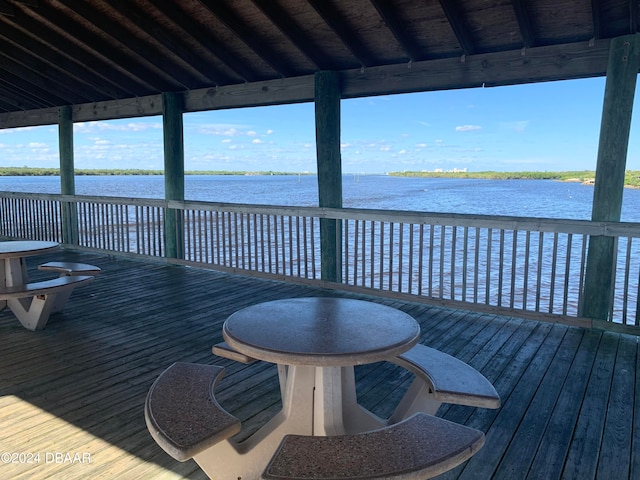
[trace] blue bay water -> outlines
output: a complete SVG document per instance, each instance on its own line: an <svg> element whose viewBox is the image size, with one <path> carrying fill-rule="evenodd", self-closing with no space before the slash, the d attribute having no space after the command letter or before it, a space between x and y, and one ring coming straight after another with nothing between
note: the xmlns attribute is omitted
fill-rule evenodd
<svg viewBox="0 0 640 480"><path fill-rule="evenodd" d="M523 216L590 220L593 187L578 183L537 180L434 179L367 175L345 175L343 179L343 203L344 207L419 211L430 212ZM185 199L192 200L238 203L278 205L317 206L317 176L213 176L187 175L185 179ZM160 176L77 176L75 192L79 195L155 198L164 198L164 178ZM59 177L0 177L0 191L44 193L60 193ZM624 190L622 221L640 222L640 189L628 189Z"/></svg>

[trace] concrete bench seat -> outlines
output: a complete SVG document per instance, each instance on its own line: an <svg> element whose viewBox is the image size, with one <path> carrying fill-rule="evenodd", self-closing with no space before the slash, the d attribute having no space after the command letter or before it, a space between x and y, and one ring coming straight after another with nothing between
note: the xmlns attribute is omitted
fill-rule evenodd
<svg viewBox="0 0 640 480"><path fill-rule="evenodd" d="M164 371L154 382L147 395L145 405L145 420L151 435L161 448L178 461L186 461L209 447L238 433L242 427L240 421L221 407L215 399L214 388L224 374L224 368L210 365L177 362Z"/></svg>
<svg viewBox="0 0 640 480"><path fill-rule="evenodd" d="M406 480L431 478L455 467L475 454L484 445L484 434L480 431L423 413L418 413L399 423L369 432L352 435L326 436L286 435L262 475L263 480L342 479L399 479Z"/></svg>
<svg viewBox="0 0 640 480"><path fill-rule="evenodd" d="M101 273L101 268L89 264L70 262L48 262L38 266L38 269L44 271L50 271L58 273L62 276L85 275L97 275Z"/></svg>
<svg viewBox="0 0 640 480"><path fill-rule="evenodd" d="M479 372L469 365L454 357L445 353L418 343L409 350L397 356L392 362L414 373L416 377L391 418L392 421L398 421L418 411L434 414L442 403L447 403L495 409L500 407L500 397L491 383Z"/></svg>
<svg viewBox="0 0 640 480"><path fill-rule="evenodd" d="M48 295L69 289L71 289L80 284L90 281L94 278L90 276L65 276L43 281L28 283L24 285L5 287L0 287L0 300L5 300L43 295Z"/></svg>
<svg viewBox="0 0 640 480"><path fill-rule="evenodd" d="M60 298L67 299L75 287L93 280L93 276L65 276L48 280L29 283L17 286L0 287L0 301L7 301L7 304L26 329L33 330L40 330L45 326L51 313L56 311Z"/></svg>

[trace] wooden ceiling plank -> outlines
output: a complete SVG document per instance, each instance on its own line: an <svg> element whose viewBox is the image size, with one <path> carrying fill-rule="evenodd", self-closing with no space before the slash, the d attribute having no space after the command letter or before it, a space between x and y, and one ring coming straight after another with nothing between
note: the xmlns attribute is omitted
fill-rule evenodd
<svg viewBox="0 0 640 480"><path fill-rule="evenodd" d="M357 35L356 30L348 27L335 9L325 0L307 0L308 2L337 36L344 45L364 68L375 64L373 56Z"/></svg>
<svg viewBox="0 0 640 480"><path fill-rule="evenodd" d="M112 39L107 41L87 31L85 27L75 22L77 31L70 27L64 27L65 31L73 32L73 36L87 47L109 61L115 61L134 76L153 86L154 90L169 91L185 89L192 80L192 76L184 77L155 64L152 60L159 57L158 52L142 42L123 26L112 21L93 9L87 3L71 0L56 0ZM119 45L122 50L115 48L115 44Z"/></svg>
<svg viewBox="0 0 640 480"><path fill-rule="evenodd" d="M117 98L124 93L133 94L132 92L117 86L109 79L99 75L86 68L87 64L82 62L82 53L72 48L63 55L40 40L45 38L54 43L62 41L58 35L46 27L46 26L27 19L20 22L21 27L29 32L38 31L38 36L34 37L5 22L0 33L0 39L4 39L11 48L7 50L6 55L16 59L26 54L52 69L58 71L60 76L70 76L77 82L89 88L94 89L104 97ZM74 50L78 55L74 55Z"/></svg>
<svg viewBox="0 0 640 480"><path fill-rule="evenodd" d="M593 38L598 39L602 38L601 8L600 0L591 0L592 15L593 23ZM634 4L635 0L629 0Z"/></svg>
<svg viewBox="0 0 640 480"><path fill-rule="evenodd" d="M473 40L469 32L469 30L458 8L452 0L439 0L443 10L454 33L459 43L462 50L465 55L471 55L475 53L476 49L475 49Z"/></svg>
<svg viewBox="0 0 640 480"><path fill-rule="evenodd" d="M69 61L81 66L85 70L101 79L95 85L103 85L104 91L112 91L114 87L118 90L120 98L124 94L139 95L141 90L148 92L153 90L153 86L136 77L124 74L121 70L101 61L100 55L96 55L72 42L40 20L38 15L31 16L26 13L13 22L11 36L19 43L23 43L14 36L15 32L22 32L25 38L32 37L33 41L25 41L25 45L31 45L30 49L34 54L38 52L39 56L43 56L56 64L64 65ZM70 28L70 21L63 21L57 24L61 27ZM53 16L52 20L61 20L60 16L45 12ZM36 43L40 43L43 47L35 47ZM65 61L59 59L65 57L69 60ZM74 28L77 34L79 28ZM64 45L63 50L58 46ZM96 80L90 79L91 84Z"/></svg>
<svg viewBox="0 0 640 480"><path fill-rule="evenodd" d="M262 12L299 51L320 70L331 69L331 63L330 59L324 55L320 47L310 40L303 30L291 17L287 11L272 0L251 0Z"/></svg>
<svg viewBox="0 0 640 480"><path fill-rule="evenodd" d="M65 104L81 103L93 100L90 96L83 95L81 89L76 86L69 78L52 78L44 75L44 70L40 70L36 66L26 66L16 62L11 58L0 52L0 70L8 72L13 75L20 78L25 85L32 85L43 90L55 90L60 98L64 99Z"/></svg>
<svg viewBox="0 0 640 480"><path fill-rule="evenodd" d="M523 39L524 47L529 48L536 46L535 36L533 31L531 17L527 10L527 0L512 0L514 10L521 34Z"/></svg>
<svg viewBox="0 0 640 480"><path fill-rule="evenodd" d="M132 22L141 31L156 42L167 52L162 58L163 62L170 61L183 72L181 77L186 87L192 87L196 83L212 82L217 85L229 82L230 78L218 73L214 75L210 63L206 63L201 57L194 53L192 48L178 37L167 33L165 29L157 23L149 20L150 16L133 2L129 1L109 0L110 7ZM155 52L151 58L160 58L160 52Z"/></svg>
<svg viewBox="0 0 640 480"><path fill-rule="evenodd" d="M4 0L0 0L0 15L7 16L14 16L15 14L15 9L13 5Z"/></svg>
<svg viewBox="0 0 640 480"><path fill-rule="evenodd" d="M48 64L43 62L39 59L23 52L12 50L12 54L4 53L0 53L0 58L4 58L4 60L0 60L0 64L4 65L6 70L20 71L24 75L29 75L32 84L40 87L45 90L60 89L66 98L72 98L83 99L82 101L91 100L95 98L95 94L91 87L84 84L60 70ZM102 99L106 99L103 95Z"/></svg>
<svg viewBox="0 0 640 480"><path fill-rule="evenodd" d="M35 98L30 94L12 84L8 83L3 80L0 80L0 88L2 88L2 100L7 105L12 105L14 109L21 109L23 110L28 109L49 107L56 104L51 102L47 102L39 98Z"/></svg>
<svg viewBox="0 0 640 480"><path fill-rule="evenodd" d="M0 82L6 85L10 85L17 92L22 92L19 94L37 100L32 103L39 103L52 106L61 104L65 100L52 92L51 89L43 89L37 86L33 85L28 86L24 84L22 77L19 77L6 70L2 70L0 74ZM3 88L3 95L5 93Z"/></svg>
<svg viewBox="0 0 640 480"><path fill-rule="evenodd" d="M229 8L221 2L214 0L199 0L202 5L205 6L210 13L227 27L234 35L239 40L248 47L259 57L278 75L282 77L287 77L294 73L288 66L283 63L282 59L277 57L275 54L264 47L264 43L252 32L247 31L241 19Z"/></svg>
<svg viewBox="0 0 640 480"><path fill-rule="evenodd" d="M169 20L180 29L191 36L214 56L218 58L228 69L232 71L243 81L250 81L258 77L258 73L251 66L247 65L228 51L227 47L216 38L206 29L193 21L182 9L176 8L175 4L164 1L154 3L154 7L159 11Z"/></svg>
<svg viewBox="0 0 640 480"><path fill-rule="evenodd" d="M629 33L634 34L638 33L638 13L639 9L638 0L629 0Z"/></svg>
<svg viewBox="0 0 640 480"><path fill-rule="evenodd" d="M408 57L412 61L419 61L426 57L412 37L408 33L395 8L395 2L388 0L369 0L376 9L386 25L392 33Z"/></svg>

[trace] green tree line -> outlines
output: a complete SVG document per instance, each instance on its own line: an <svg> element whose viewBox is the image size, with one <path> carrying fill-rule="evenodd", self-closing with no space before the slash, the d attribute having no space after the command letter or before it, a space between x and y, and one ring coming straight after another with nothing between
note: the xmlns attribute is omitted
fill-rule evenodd
<svg viewBox="0 0 640 480"><path fill-rule="evenodd" d="M165 171L161 170L127 169L75 169L75 176L85 176L89 175L102 176L143 175L163 175ZM11 167L0 167L0 176L60 176L60 170L56 168ZM298 173L271 171L260 171L256 172L242 171L186 171L184 175L298 175Z"/></svg>
<svg viewBox="0 0 640 480"><path fill-rule="evenodd" d="M582 170L578 171L563 171L559 172L551 171L498 172L494 171L468 172L444 172L414 171L390 172L391 176L431 178L457 178L480 179L505 180L521 179L540 180L572 181L590 183L595 179L595 171L589 170ZM640 171L628 170L625 174L625 185L631 187L640 187Z"/></svg>

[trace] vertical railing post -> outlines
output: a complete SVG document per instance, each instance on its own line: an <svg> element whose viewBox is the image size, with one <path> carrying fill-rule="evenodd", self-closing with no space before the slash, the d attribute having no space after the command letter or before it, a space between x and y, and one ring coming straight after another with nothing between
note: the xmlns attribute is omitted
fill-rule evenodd
<svg viewBox="0 0 640 480"><path fill-rule="evenodd" d="M175 93L162 93L163 109L164 159L165 200L184 200L184 153L183 130L183 98L181 94ZM167 207L165 218L165 257L182 259L184 255L184 227L181 212Z"/></svg>
<svg viewBox="0 0 640 480"><path fill-rule="evenodd" d="M338 72L323 71L315 73L315 111L319 206L331 208L342 208L342 180L340 146L340 102L341 98L339 76ZM342 237L340 220L334 219L320 219L321 279L327 281L342 282Z"/></svg>
<svg viewBox="0 0 640 480"><path fill-rule="evenodd" d="M60 173L61 191L62 195L75 195L74 147L73 128L73 114L71 106L61 106L58 111L59 154L60 162ZM78 220L77 207L75 203L67 202L69 203L61 202L62 229L62 239L65 244L78 245Z"/></svg>
<svg viewBox="0 0 640 480"><path fill-rule="evenodd" d="M616 38L611 41L608 64L598 152L592 212L592 221L601 222L620 222L624 184L626 161L636 82L640 65L640 35L629 35ZM589 244L583 296L582 316L600 320L607 320L612 306L613 282L613 275L616 259L616 238L603 236L592 236L589 240Z"/></svg>

